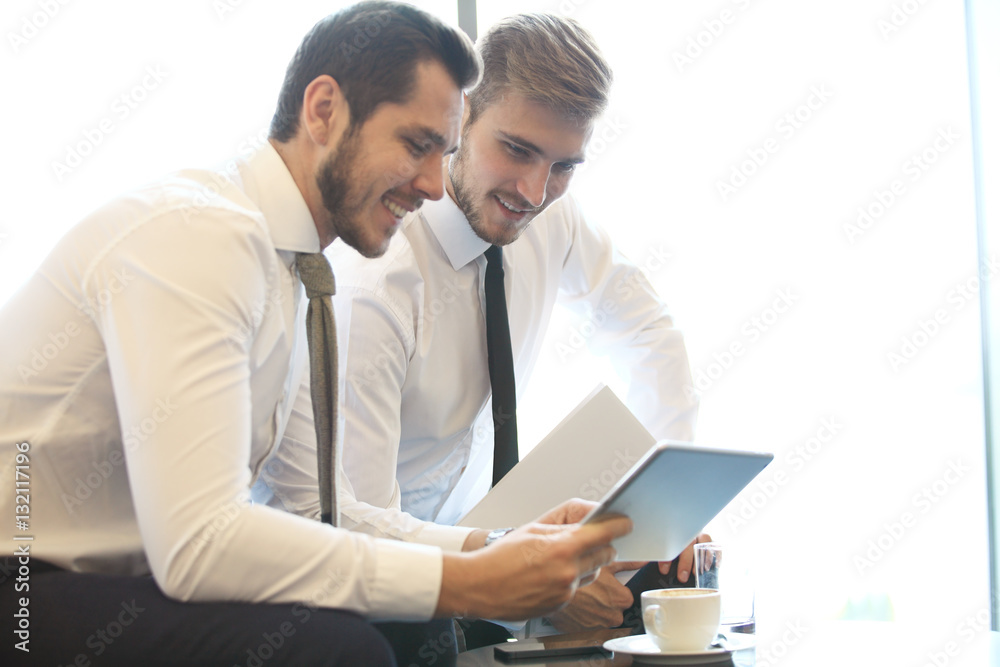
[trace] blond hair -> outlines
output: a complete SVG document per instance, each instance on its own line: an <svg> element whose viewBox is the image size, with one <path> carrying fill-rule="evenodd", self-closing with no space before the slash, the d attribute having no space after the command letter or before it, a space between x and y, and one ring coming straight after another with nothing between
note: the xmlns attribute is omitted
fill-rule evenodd
<svg viewBox="0 0 1000 667"><path fill-rule="evenodd" d="M550 14L530 13L506 18L492 26L476 45L483 62L483 76L480 84L469 93L470 124L491 104L507 93L519 93L527 99L546 106L575 120L589 122L605 110L613 77L611 69L590 34L574 20Z"/></svg>

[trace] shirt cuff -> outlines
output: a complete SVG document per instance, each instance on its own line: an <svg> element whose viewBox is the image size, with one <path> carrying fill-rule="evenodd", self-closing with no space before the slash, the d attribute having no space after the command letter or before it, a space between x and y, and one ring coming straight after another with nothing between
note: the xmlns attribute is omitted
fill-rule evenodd
<svg viewBox="0 0 1000 667"><path fill-rule="evenodd" d="M426 522L416 538L419 543L440 547L443 551L456 552L461 552L465 542L469 535L477 529L473 528L453 526Z"/></svg>
<svg viewBox="0 0 1000 667"><path fill-rule="evenodd" d="M375 558L376 576L372 592L369 619L376 621L426 621L432 618L439 598L443 576L443 552L438 547L387 540L374 540L376 547Z"/></svg>

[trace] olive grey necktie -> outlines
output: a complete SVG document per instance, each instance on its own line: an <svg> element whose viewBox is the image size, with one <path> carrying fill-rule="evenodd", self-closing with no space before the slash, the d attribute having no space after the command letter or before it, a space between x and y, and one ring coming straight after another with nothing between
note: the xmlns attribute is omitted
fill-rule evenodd
<svg viewBox="0 0 1000 667"><path fill-rule="evenodd" d="M335 293L335 281L329 262L322 253L297 253L296 258L296 267L309 299L306 323L310 365L311 395L317 441L318 470L321 518L323 522L335 526L339 523L336 492L338 375L337 370L338 358L333 310L330 296Z"/></svg>

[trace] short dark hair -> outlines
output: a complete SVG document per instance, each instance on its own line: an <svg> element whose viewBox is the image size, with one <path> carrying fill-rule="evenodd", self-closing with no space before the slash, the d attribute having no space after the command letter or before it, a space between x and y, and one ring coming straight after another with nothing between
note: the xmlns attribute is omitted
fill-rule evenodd
<svg viewBox="0 0 1000 667"><path fill-rule="evenodd" d="M418 8L398 2L377 0L358 3L320 20L305 37L288 67L270 129L270 137L280 142L288 142L297 132L306 86L319 76L328 75L336 80L349 106L352 126L360 126L381 103L405 103L414 92L416 66L424 61L436 60L444 66L459 89L464 90L476 85L481 74L481 61L467 35Z"/></svg>
<svg viewBox="0 0 1000 667"><path fill-rule="evenodd" d="M572 19L545 13L527 13L506 18L493 25L476 45L482 58L484 70L481 83L469 94L470 115L468 123L472 124L487 107L508 93L519 93L529 100L539 103L570 118L587 121L595 119L606 109L613 78L612 71L593 38L579 23Z"/></svg>

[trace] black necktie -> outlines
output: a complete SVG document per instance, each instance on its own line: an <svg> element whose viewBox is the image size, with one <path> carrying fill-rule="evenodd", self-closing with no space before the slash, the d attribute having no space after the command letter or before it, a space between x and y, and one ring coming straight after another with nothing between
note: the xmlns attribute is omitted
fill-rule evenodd
<svg viewBox="0 0 1000 667"><path fill-rule="evenodd" d="M310 377L315 429L317 437L317 457L321 519L325 523L337 526L339 521L336 490L337 444L337 391L338 387L336 331L330 295L335 293L334 277L329 262L322 253L298 253L296 259L296 266L309 300L307 311L307 334L310 362Z"/></svg>
<svg viewBox="0 0 1000 667"><path fill-rule="evenodd" d="M494 447L493 484L497 484L500 480L518 461L515 383L510 334L505 293L503 263L501 247L493 245L485 253L487 264L485 280L486 322L489 371L492 390L492 404L495 435Z"/></svg>

